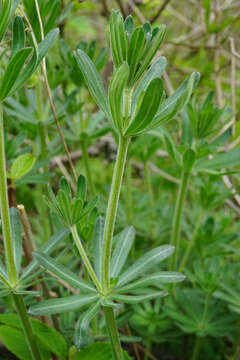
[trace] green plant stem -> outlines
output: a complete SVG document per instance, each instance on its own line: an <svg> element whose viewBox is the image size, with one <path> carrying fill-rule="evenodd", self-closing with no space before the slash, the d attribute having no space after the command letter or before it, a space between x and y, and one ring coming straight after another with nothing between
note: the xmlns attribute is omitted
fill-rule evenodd
<svg viewBox="0 0 240 360"><path fill-rule="evenodd" d="M94 271L90 262L83 246L77 230L76 225L73 225L71 228L71 232L75 243L77 247L82 258L84 264L87 270L89 275L94 283L97 289L101 294L102 290L102 289L100 284Z"/></svg>
<svg viewBox="0 0 240 360"><path fill-rule="evenodd" d="M16 285L18 280L17 274L14 257L14 252L11 231L10 219L8 198L7 185L6 166L5 153L4 136L3 115L2 108L0 105L0 198L1 210L2 228L4 245L6 258L6 262L8 273L9 280L13 288Z"/></svg>
<svg viewBox="0 0 240 360"><path fill-rule="evenodd" d="M179 254L180 242L180 237L181 223L183 208L185 198L187 189L188 182L190 174L190 173L183 170L182 169L182 174L180 186L178 192L177 200L174 213L173 225L171 243L175 248L175 251L171 259L171 268L172 270L176 268Z"/></svg>
<svg viewBox="0 0 240 360"><path fill-rule="evenodd" d="M204 214L204 213L203 209L201 209L194 229L193 234L190 240L186 249L183 257L179 267L178 271L181 272L183 271L185 266L187 262L192 249L193 249L198 232L201 225Z"/></svg>
<svg viewBox="0 0 240 360"><path fill-rule="evenodd" d="M104 307L104 312L106 324L108 331L112 347L113 351L114 357L116 360L124 360L123 354L121 346L119 339L118 332L115 321L114 315L114 311L112 307Z"/></svg>
<svg viewBox="0 0 240 360"><path fill-rule="evenodd" d="M105 223L103 239L102 258L102 263L101 282L103 291L106 295L109 290L110 284L110 278L109 274L111 254L112 244L112 240L116 218L117 209L119 200L120 193L122 181L126 160L129 142L131 139L120 136L119 141L117 157L114 169L113 177L112 182L111 189L109 197Z"/></svg>
<svg viewBox="0 0 240 360"><path fill-rule="evenodd" d="M20 319L24 333L29 349L31 353L32 359L37 360L41 360L41 358L39 350L37 345L35 336L34 336L30 320L27 313L26 308L21 295L12 294L12 297L16 307L16 309Z"/></svg>
<svg viewBox="0 0 240 360"><path fill-rule="evenodd" d="M132 223L132 215L133 203L131 187L132 171L131 161L129 159L126 164L126 216L128 225L131 225Z"/></svg>
<svg viewBox="0 0 240 360"><path fill-rule="evenodd" d="M95 185L92 178L92 174L90 168L89 158L87 150L87 145L86 141L83 140L81 143L82 155L83 160L86 174L88 185L89 183L90 192L92 196L95 196L96 194L96 190Z"/></svg>
<svg viewBox="0 0 240 360"><path fill-rule="evenodd" d="M191 360L197 360L198 358L201 345L201 342L202 338L198 336L196 336L196 338L195 342L192 356Z"/></svg>

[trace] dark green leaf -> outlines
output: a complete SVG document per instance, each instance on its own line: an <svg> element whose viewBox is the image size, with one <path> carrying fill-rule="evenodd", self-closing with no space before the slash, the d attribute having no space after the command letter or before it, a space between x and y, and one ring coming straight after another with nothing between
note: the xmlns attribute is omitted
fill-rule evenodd
<svg viewBox="0 0 240 360"><path fill-rule="evenodd" d="M74 54L77 62L83 75L90 92L92 95L96 103L103 112L108 119L112 119L111 118L108 101L105 90L103 86L102 82L98 73L95 66L91 60L85 52L79 49L77 50L76 50Z"/></svg>
<svg viewBox="0 0 240 360"><path fill-rule="evenodd" d="M144 95L142 102L136 115L127 129L125 135L135 135L142 132L145 128L150 125L159 107L163 94L163 83L161 79L157 78L151 81Z"/></svg>

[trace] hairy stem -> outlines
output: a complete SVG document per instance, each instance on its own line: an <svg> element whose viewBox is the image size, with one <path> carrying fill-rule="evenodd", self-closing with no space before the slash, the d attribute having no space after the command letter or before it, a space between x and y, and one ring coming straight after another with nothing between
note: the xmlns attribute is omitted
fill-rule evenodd
<svg viewBox="0 0 240 360"><path fill-rule="evenodd" d="M41 360L41 358L39 350L37 345L35 336L34 336L30 320L27 313L26 308L21 295L19 295L13 294L12 297L16 307L17 312L19 316L27 343L33 360Z"/></svg>
<svg viewBox="0 0 240 360"><path fill-rule="evenodd" d="M172 270L176 268L179 255L180 243L180 236L181 224L183 208L189 178L190 174L190 173L183 170L182 169L182 174L180 186L178 192L177 200L175 208L174 215L172 233L171 244L175 247L175 251L171 259L171 268Z"/></svg>
<svg viewBox="0 0 240 360"><path fill-rule="evenodd" d="M119 339L118 332L115 321L114 315L114 311L112 307L104 307L104 312L106 324L108 331L112 347L113 351L114 357L116 360L124 360L123 354L121 346Z"/></svg>
<svg viewBox="0 0 240 360"><path fill-rule="evenodd" d="M131 186L132 172L132 167L131 162L129 159L126 164L126 218L128 225L131 225L132 223L132 213L133 203Z"/></svg>
<svg viewBox="0 0 240 360"><path fill-rule="evenodd" d="M101 282L104 293L108 292L110 285L110 278L109 274L111 254L112 244L112 239L114 230L119 199L122 181L126 160L129 142L129 138L127 138L120 136L119 141L117 157L114 169L113 177L112 182L111 189L109 197L105 223L103 239L102 262Z"/></svg>
<svg viewBox="0 0 240 360"><path fill-rule="evenodd" d="M93 181L90 166L89 159L87 150L87 146L86 141L83 140L81 143L82 155L83 160L86 174L88 185L89 183L90 192L92 196L95 196L96 194L96 190L95 185Z"/></svg>
<svg viewBox="0 0 240 360"><path fill-rule="evenodd" d="M13 244L12 240L11 231L10 219L8 198L7 185L6 167L5 152L4 138L3 115L2 108L0 105L0 198L1 210L2 228L4 245L6 258L6 262L8 273L9 280L12 286L15 286L18 280L15 263L14 254Z"/></svg>
<svg viewBox="0 0 240 360"><path fill-rule="evenodd" d="M76 225L73 225L71 228L71 232L75 243L77 247L82 258L84 264L87 270L89 275L94 283L99 292L101 293L102 289L100 284L90 262L83 246L77 230Z"/></svg>

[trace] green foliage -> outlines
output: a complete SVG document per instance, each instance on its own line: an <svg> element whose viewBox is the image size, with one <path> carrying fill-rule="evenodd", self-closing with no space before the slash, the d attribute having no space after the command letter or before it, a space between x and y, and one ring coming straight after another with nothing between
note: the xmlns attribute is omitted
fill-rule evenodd
<svg viewBox="0 0 240 360"><path fill-rule="evenodd" d="M110 344L106 343L96 343L86 347L84 350L82 350L74 355L72 360L89 360L93 358L91 357L95 357L99 360L113 360L114 358L111 351L111 347ZM124 357L125 360L131 359L125 352Z"/></svg>
<svg viewBox="0 0 240 360"><path fill-rule="evenodd" d="M80 175L78 179L76 193L74 197L72 197L70 186L65 178L61 178L60 187L56 198L50 187L48 187L48 197L44 197L50 208L61 220L65 225L70 227L80 222L83 218L87 216L93 211L96 206L97 202L97 198L92 199L89 203L85 202L86 193L86 189L85 178Z"/></svg>
<svg viewBox="0 0 240 360"><path fill-rule="evenodd" d="M15 354L21 359L31 359L31 356L27 348L23 333L20 329L21 329L21 324L20 320L17 315L13 314L1 314L0 319L0 337L6 346ZM54 353L61 359L65 359L67 355L67 345L63 337L55 330L51 327L47 325L36 319L31 318L31 322L33 329L33 333L38 339L41 345L42 353L45 359L50 359L50 352ZM17 341L19 347L14 346L14 341Z"/></svg>

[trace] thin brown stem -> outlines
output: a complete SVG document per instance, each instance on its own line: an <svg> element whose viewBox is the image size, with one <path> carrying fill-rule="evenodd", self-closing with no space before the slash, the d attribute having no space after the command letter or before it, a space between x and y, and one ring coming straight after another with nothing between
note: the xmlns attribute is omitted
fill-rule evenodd
<svg viewBox="0 0 240 360"><path fill-rule="evenodd" d="M64 138L57 115L56 109L54 104L50 87L47 75L46 63L46 59L44 57L41 64L45 85L47 90L47 93L51 108L53 115L57 128L60 138L67 156L70 167L75 180L76 182L77 180L77 175L74 167L73 164L68 147ZM42 22L38 0L35 0L35 4L39 23L40 27L41 35L42 42L44 39L44 33L43 22Z"/></svg>
<svg viewBox="0 0 240 360"><path fill-rule="evenodd" d="M150 23L152 23L156 21L159 17L161 14L165 9L171 0L165 0L155 15L150 19Z"/></svg>

